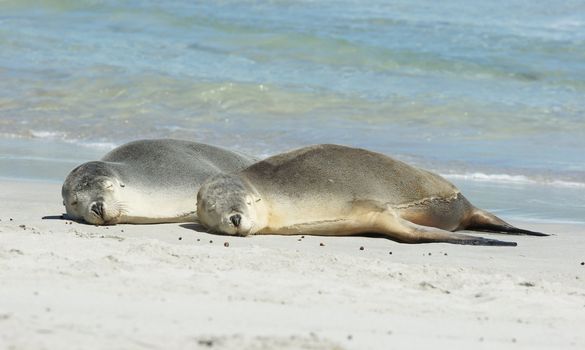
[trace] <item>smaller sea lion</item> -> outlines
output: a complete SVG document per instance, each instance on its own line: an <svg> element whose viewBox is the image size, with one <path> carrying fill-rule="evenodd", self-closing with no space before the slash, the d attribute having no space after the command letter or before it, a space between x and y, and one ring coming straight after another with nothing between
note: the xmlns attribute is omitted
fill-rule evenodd
<svg viewBox="0 0 585 350"><path fill-rule="evenodd" d="M62 195L68 218L75 220L85 220L88 224L103 225L122 223L154 223L191 221L195 219L196 206L193 202L201 183L209 177L221 173L241 170L253 163L256 159L246 155L210 145L188 141L168 139L134 141L118 147L107 154L99 161L91 161L78 166L69 173L62 187Z"/></svg>

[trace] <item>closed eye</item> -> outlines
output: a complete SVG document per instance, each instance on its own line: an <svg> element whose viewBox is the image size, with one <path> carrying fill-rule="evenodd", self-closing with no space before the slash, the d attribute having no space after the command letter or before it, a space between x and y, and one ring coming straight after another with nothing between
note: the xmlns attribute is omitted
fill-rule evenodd
<svg viewBox="0 0 585 350"><path fill-rule="evenodd" d="M73 206L77 205L79 203L76 201L69 203Z"/></svg>

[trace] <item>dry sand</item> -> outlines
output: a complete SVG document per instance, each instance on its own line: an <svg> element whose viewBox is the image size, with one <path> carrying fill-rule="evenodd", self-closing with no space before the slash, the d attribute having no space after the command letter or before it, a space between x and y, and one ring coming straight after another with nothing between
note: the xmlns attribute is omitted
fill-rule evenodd
<svg viewBox="0 0 585 350"><path fill-rule="evenodd" d="M353 237L266 236L241 238L206 234L195 224L93 226L40 217L62 214L59 184L2 180L0 187L0 349L368 349L410 349L415 348L460 349L585 349L585 227L576 225L555 225L516 223L530 229L554 233L552 237L497 237L517 241L518 247L479 247L442 244L406 245L379 238Z"/></svg>

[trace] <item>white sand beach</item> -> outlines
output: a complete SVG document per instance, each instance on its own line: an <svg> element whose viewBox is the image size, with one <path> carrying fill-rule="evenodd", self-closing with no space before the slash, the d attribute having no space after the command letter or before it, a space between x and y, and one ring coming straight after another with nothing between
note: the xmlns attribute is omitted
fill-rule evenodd
<svg viewBox="0 0 585 350"><path fill-rule="evenodd" d="M63 211L59 184L2 180L0 184L0 349L174 349L195 348L234 349L391 349L431 348L436 349L583 349L585 345L585 248L585 228L577 225L514 223L526 228L553 233L551 237L497 236L501 239L518 241L518 247L482 247L441 244L406 245L379 238L292 236L227 237L205 233L196 224L128 225L98 227L57 219Z"/></svg>

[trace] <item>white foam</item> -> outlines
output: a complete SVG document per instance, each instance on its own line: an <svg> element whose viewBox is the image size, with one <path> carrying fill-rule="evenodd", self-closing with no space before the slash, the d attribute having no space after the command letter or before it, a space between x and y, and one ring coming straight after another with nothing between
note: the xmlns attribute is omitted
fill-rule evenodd
<svg viewBox="0 0 585 350"><path fill-rule="evenodd" d="M31 130L30 133L33 138L50 139L64 139L65 137L65 133L61 132L47 131L39 131Z"/></svg>
<svg viewBox="0 0 585 350"><path fill-rule="evenodd" d="M97 142L85 141L78 139L72 138L68 138L66 133L62 132L48 131L40 130L42 131L32 130L31 129L30 134L33 138L47 139L50 140L58 140L66 143L78 145L84 147L95 149L104 150L111 150L117 146L117 144L110 142Z"/></svg>
<svg viewBox="0 0 585 350"><path fill-rule="evenodd" d="M537 185L546 185L560 187L585 188L585 183L572 181L541 179L530 178L526 176L522 175L498 174L488 174L477 172L472 173L456 174L441 174L441 176L450 179L456 179L472 181L500 183Z"/></svg>
<svg viewBox="0 0 585 350"><path fill-rule="evenodd" d="M576 30L585 27L585 22L580 20L567 18L566 19L562 19L551 23L548 25L548 28L556 30Z"/></svg>
<svg viewBox="0 0 585 350"><path fill-rule="evenodd" d="M55 162L68 163L75 164L81 161L80 159L66 159L49 157L35 156L10 155L6 154L0 154L0 160L19 161L28 161Z"/></svg>
<svg viewBox="0 0 585 350"><path fill-rule="evenodd" d="M85 147L103 150L107 150L108 151L113 149L118 146L117 144L108 142L84 142L77 140L73 140L69 141L65 140L65 142L68 142L77 144L82 146Z"/></svg>

